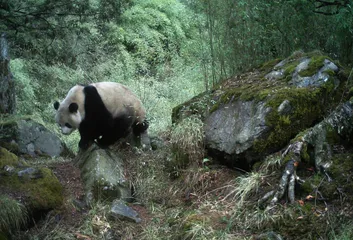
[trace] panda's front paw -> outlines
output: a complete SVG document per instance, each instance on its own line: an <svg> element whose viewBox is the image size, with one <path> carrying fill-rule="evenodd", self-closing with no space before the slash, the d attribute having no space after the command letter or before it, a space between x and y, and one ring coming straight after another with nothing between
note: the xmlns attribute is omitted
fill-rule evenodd
<svg viewBox="0 0 353 240"><path fill-rule="evenodd" d="M107 143L105 138L99 137L101 138L96 139L96 142L99 147L103 149L108 148L109 144Z"/></svg>
<svg viewBox="0 0 353 240"><path fill-rule="evenodd" d="M82 141L82 138L79 142L79 148L83 150L87 150L89 146L89 142L87 141Z"/></svg>

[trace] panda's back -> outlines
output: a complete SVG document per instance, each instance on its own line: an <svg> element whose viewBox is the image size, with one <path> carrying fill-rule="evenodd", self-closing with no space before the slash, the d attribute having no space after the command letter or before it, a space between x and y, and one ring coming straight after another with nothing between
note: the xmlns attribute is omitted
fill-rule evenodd
<svg viewBox="0 0 353 240"><path fill-rule="evenodd" d="M111 82L100 82L98 83L89 84L96 88L105 106L110 113L115 117L125 114L133 115L133 117L139 117L145 119L145 111L140 100L138 98L132 91L125 86L119 83Z"/></svg>

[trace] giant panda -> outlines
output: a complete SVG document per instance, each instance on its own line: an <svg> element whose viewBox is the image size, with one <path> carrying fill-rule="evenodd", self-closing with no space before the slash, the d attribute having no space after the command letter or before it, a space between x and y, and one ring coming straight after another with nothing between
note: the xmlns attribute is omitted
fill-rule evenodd
<svg viewBox="0 0 353 240"><path fill-rule="evenodd" d="M148 145L149 141L147 134L147 129L149 125L146 119L146 112L141 102L134 93L125 86L121 84L113 82L100 82L87 85L76 85L70 89L66 97L61 103L55 102L53 107L57 110L55 120L60 127L63 134L68 135L78 129L81 137L79 144L79 149L87 149L95 140L100 147L105 148L117 141L119 139L125 137L132 131L135 137L139 137L143 146Z"/></svg>

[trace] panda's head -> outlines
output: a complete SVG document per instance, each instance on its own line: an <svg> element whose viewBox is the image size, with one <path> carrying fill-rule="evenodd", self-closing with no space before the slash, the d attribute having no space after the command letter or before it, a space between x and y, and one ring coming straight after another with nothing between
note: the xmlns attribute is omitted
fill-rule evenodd
<svg viewBox="0 0 353 240"><path fill-rule="evenodd" d="M54 103L54 107L57 111L56 114L55 119L61 130L63 134L68 135L77 129L78 129L84 117L83 99L83 95L82 90L79 86L76 86L70 90L67 96L61 103L57 102Z"/></svg>

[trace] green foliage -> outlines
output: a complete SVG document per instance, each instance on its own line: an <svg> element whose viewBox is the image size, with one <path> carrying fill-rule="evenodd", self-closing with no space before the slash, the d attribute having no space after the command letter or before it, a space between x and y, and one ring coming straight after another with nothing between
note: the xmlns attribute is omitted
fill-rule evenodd
<svg viewBox="0 0 353 240"><path fill-rule="evenodd" d="M35 23L42 23L46 21L50 27L45 34L38 34L39 29L22 26L15 37L10 30L9 35L14 41L11 51L14 55L10 63L16 82L16 93L18 105L18 113L33 115L52 130L57 131L54 121L54 111L52 105L54 101L63 99L71 87L76 84L103 81L111 81L120 82L128 86L140 96L146 108L151 125L150 130L152 134L166 130L171 124L170 116L172 108L204 90L201 69L196 62L196 57L190 54L196 41L195 31L196 27L192 21L193 13L181 3L175 0L126 1L96 0L87 2L78 0L72 3L65 0L61 0L57 3L52 1L36 2L25 1L24 6L18 0L11 3L10 9L15 9L32 4L32 8L23 8L29 14L37 9L47 9L49 14L40 15L41 19L35 19ZM72 149L76 149L77 135L63 138ZM60 7L60 3L67 4L67 14L63 14L64 7ZM9 30L7 23L0 27ZM21 19L17 19L15 23L21 25Z"/></svg>
<svg viewBox="0 0 353 240"><path fill-rule="evenodd" d="M351 222L350 223L346 223L341 226L341 228L335 231L333 230L330 234L330 239L337 240L349 240L353 238L353 226Z"/></svg>
<svg viewBox="0 0 353 240"><path fill-rule="evenodd" d="M14 59L16 60L11 61L11 69L14 74L16 85L15 83L16 91L17 111L23 114L32 114L33 112L34 106L36 105L34 89L35 88L37 84L32 82L28 72L25 65L26 64L23 60L19 59Z"/></svg>
<svg viewBox="0 0 353 240"><path fill-rule="evenodd" d="M218 80L258 65L261 62L275 58L288 56L292 52L298 49L302 49L306 52L317 49L327 52L333 57L347 63L351 62L353 49L352 40L353 33L351 28L352 24L352 3L348 1L340 7L339 11L335 12L335 4L340 4L339 1L327 6L327 12L332 15L319 14L316 8L319 4L309 4L307 0L279 1L263 1L259 0L241 1L213 1L209 0L201 1L190 0L186 2L189 7L205 16L199 24L200 38L207 43L204 49L209 53L200 56L201 60L205 65L204 72L206 80L214 83Z"/></svg>

